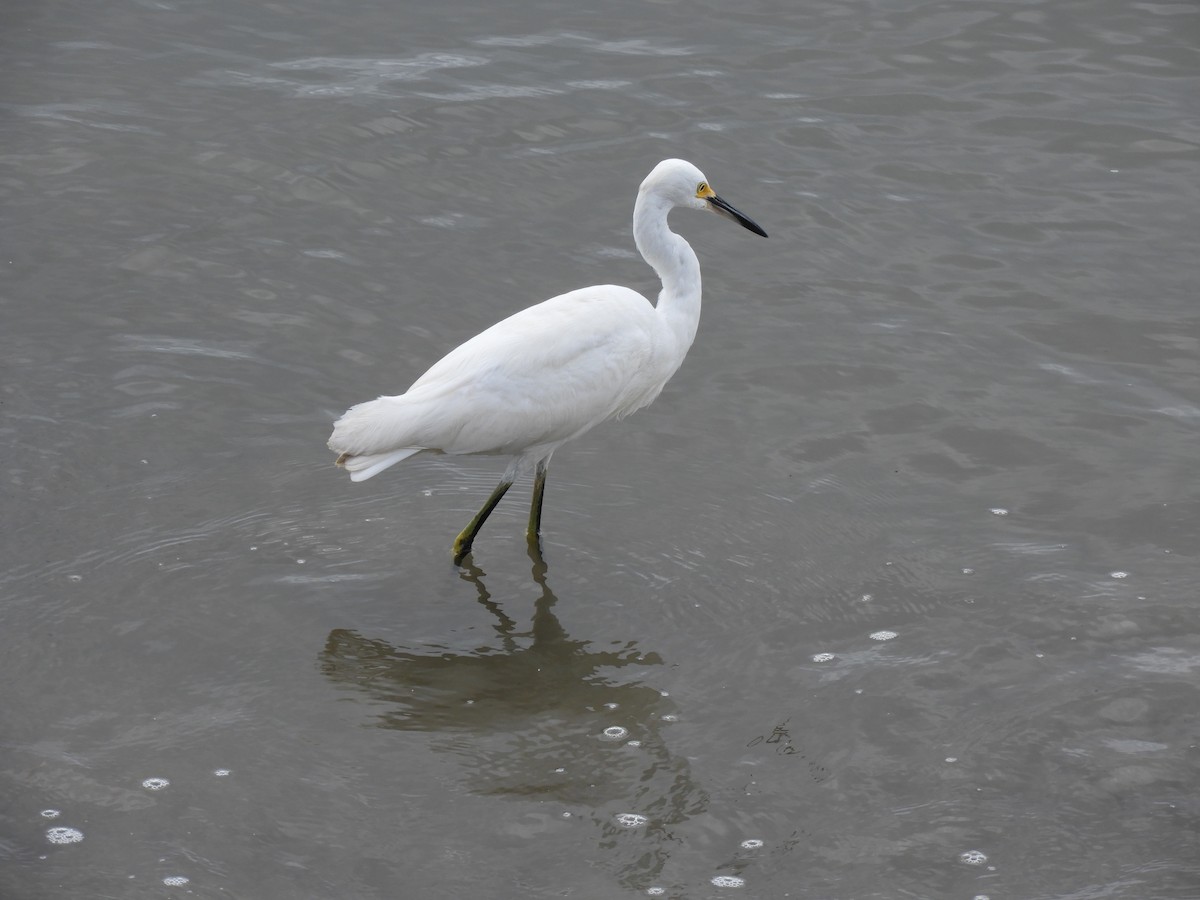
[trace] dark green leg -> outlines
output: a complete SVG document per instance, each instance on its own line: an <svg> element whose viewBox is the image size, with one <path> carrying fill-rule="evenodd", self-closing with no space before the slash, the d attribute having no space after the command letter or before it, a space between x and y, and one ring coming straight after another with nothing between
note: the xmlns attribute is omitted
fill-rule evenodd
<svg viewBox="0 0 1200 900"><path fill-rule="evenodd" d="M456 537L453 548L453 560L456 565L460 564L470 551L475 538L488 517L513 483L511 480L502 480L479 511L464 530Z"/></svg>
<svg viewBox="0 0 1200 900"><path fill-rule="evenodd" d="M543 498L547 469L547 461L540 461L536 467L533 494L527 536L531 541L535 541L539 538L543 504Z"/></svg>

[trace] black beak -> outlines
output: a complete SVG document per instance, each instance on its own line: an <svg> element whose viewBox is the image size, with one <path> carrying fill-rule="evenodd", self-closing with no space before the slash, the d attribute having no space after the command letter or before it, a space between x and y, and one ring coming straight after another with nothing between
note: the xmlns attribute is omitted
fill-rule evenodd
<svg viewBox="0 0 1200 900"><path fill-rule="evenodd" d="M768 237L767 233L756 223L718 196L714 195L708 198L710 208L722 215L733 220L747 229L763 237Z"/></svg>

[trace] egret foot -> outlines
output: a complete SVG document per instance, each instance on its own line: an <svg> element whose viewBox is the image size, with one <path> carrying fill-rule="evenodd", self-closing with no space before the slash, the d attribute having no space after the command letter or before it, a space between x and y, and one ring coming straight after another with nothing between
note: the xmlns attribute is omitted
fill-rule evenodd
<svg viewBox="0 0 1200 900"><path fill-rule="evenodd" d="M452 550L453 558L453 562L456 566L461 565L466 556L470 554L471 550L470 538L467 533L466 529L456 537Z"/></svg>
<svg viewBox="0 0 1200 900"><path fill-rule="evenodd" d="M543 556L540 537L531 535L527 535L526 549L528 555L534 566L533 570L535 579L544 574L548 567Z"/></svg>
<svg viewBox="0 0 1200 900"><path fill-rule="evenodd" d="M463 531L456 537L453 547L453 561L455 565L460 565L465 557L470 553L473 542L483 524L512 484L512 480L502 480L494 490L483 506Z"/></svg>

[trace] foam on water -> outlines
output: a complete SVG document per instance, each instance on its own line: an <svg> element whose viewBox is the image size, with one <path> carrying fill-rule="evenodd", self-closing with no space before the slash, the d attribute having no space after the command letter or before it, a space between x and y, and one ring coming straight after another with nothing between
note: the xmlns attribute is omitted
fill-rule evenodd
<svg viewBox="0 0 1200 900"><path fill-rule="evenodd" d="M748 839L741 842L740 846L745 849L757 849L762 847L764 843L761 839Z"/></svg>
<svg viewBox="0 0 1200 900"><path fill-rule="evenodd" d="M159 777L152 777L144 780L141 784L145 789L155 791L161 790L167 787L170 783L168 779Z"/></svg>
<svg viewBox="0 0 1200 900"><path fill-rule="evenodd" d="M46 809L41 811L40 815L45 818L50 819L56 818L61 815L61 811L54 809Z"/></svg>
<svg viewBox="0 0 1200 900"><path fill-rule="evenodd" d="M180 875L174 875L163 877L163 884L169 886L182 886L187 884L191 881L188 877Z"/></svg>
<svg viewBox="0 0 1200 900"><path fill-rule="evenodd" d="M47 840L53 844L70 844L79 842L83 840L84 836L80 830L68 827L59 826L48 829L46 833Z"/></svg>
<svg viewBox="0 0 1200 900"><path fill-rule="evenodd" d="M987 861L987 857L982 851L976 850L968 850L960 854L959 859L962 863L975 866L981 865Z"/></svg>
<svg viewBox="0 0 1200 900"><path fill-rule="evenodd" d="M720 875L712 877L711 882L714 886L723 887L741 887L745 885L745 880L739 876Z"/></svg>
<svg viewBox="0 0 1200 900"><path fill-rule="evenodd" d="M888 641L894 639L899 635L896 632L887 630L881 630L872 633L869 635L870 639L877 641Z"/></svg>
<svg viewBox="0 0 1200 900"><path fill-rule="evenodd" d="M828 662L835 659L835 654L827 652L823 652L812 655L812 661L818 663Z"/></svg>
<svg viewBox="0 0 1200 900"><path fill-rule="evenodd" d="M609 726L602 731L602 738L605 740L614 741L621 740L627 737L629 733L628 729L621 726Z"/></svg>
<svg viewBox="0 0 1200 900"><path fill-rule="evenodd" d="M631 828L636 828L645 826L648 822L648 818L639 814L631 813L621 813L614 816L615 821L622 827Z"/></svg>

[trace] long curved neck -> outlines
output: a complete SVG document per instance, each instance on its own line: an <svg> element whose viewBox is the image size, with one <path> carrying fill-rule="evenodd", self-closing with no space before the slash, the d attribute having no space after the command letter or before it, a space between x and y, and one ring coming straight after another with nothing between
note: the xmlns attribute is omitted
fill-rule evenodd
<svg viewBox="0 0 1200 900"><path fill-rule="evenodd" d="M634 208L633 229L637 248L661 279L662 286L656 307L659 317L670 329L676 339L680 360L694 339L701 312L701 277L698 259L688 242L668 228L667 217L671 207L662 197L651 192L640 191Z"/></svg>

